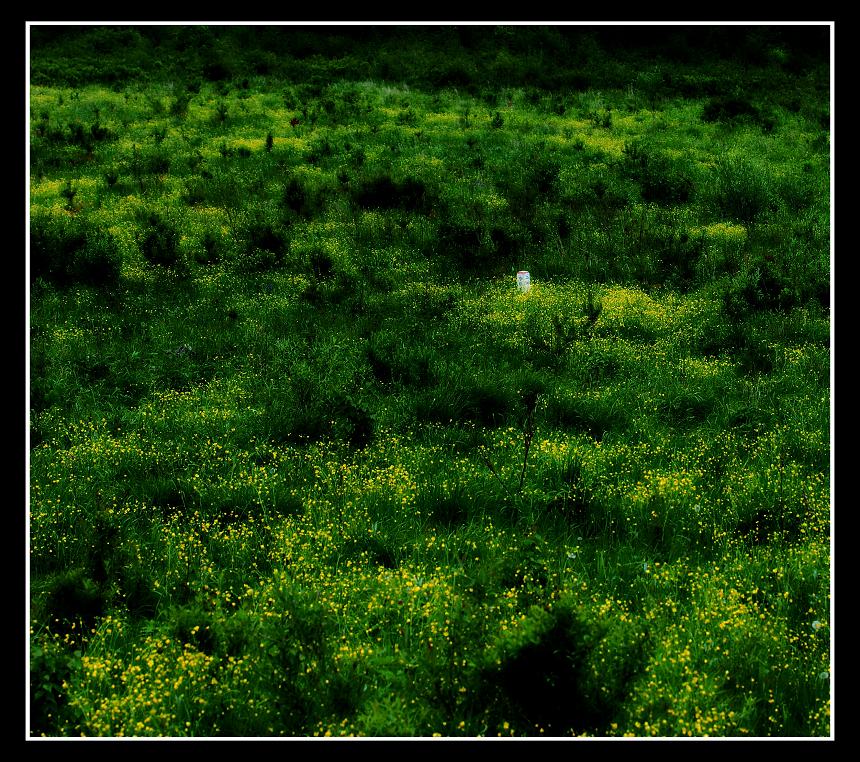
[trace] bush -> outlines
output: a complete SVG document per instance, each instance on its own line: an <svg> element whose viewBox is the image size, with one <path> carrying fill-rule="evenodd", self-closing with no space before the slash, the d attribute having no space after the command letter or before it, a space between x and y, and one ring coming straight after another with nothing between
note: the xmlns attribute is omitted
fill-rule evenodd
<svg viewBox="0 0 860 762"><path fill-rule="evenodd" d="M200 242L200 247L195 255L195 259L200 265L216 264L222 259L223 247L222 241L214 234L208 230L203 236Z"/></svg>
<svg viewBox="0 0 860 762"><path fill-rule="evenodd" d="M246 227L247 253L257 265L254 269L260 270L271 269L282 264L289 246L288 236L282 226L275 222L270 221L264 213L259 213Z"/></svg>
<svg viewBox="0 0 860 762"><path fill-rule="evenodd" d="M143 227L139 234L139 245L141 253L149 263L164 267L173 267L180 263L179 235L177 231L167 220L155 213L150 213L147 217Z"/></svg>
<svg viewBox="0 0 860 762"><path fill-rule="evenodd" d="M481 229L477 224L464 222L457 220L446 220L439 226L438 235L438 247L439 253L453 260L461 268L469 270L479 268L484 262L489 253Z"/></svg>
<svg viewBox="0 0 860 762"><path fill-rule="evenodd" d="M702 120L706 122L729 121L746 119L754 121L759 117L759 110L745 98L734 95L719 95L710 98L703 109Z"/></svg>
<svg viewBox="0 0 860 762"><path fill-rule="evenodd" d="M773 200L768 178L760 168L743 159L733 158L722 158L717 160L711 193L713 201L717 209L725 218L748 224L755 222L771 208Z"/></svg>
<svg viewBox="0 0 860 762"><path fill-rule="evenodd" d="M482 702L487 708L489 722L495 724L509 721L516 734L530 734L539 726L549 735L564 736L574 733L605 734L620 708L634 678L641 672L644 654L632 634L603 622L596 622L585 613L566 603L552 608L531 607L514 635L501 636L493 646L491 656L495 657L482 671ZM592 667L599 662L600 670Z"/></svg>
<svg viewBox="0 0 860 762"><path fill-rule="evenodd" d="M86 236L86 244L71 263L70 274L74 281L93 286L114 286L120 281L122 258L115 239L110 233L99 229L90 229Z"/></svg>
<svg viewBox="0 0 860 762"><path fill-rule="evenodd" d="M31 218L30 233L30 273L31 281L41 278L60 286L66 286L76 283L97 286L113 286L119 282L122 262L122 257L116 242L112 235L89 224L82 218L67 214L58 215L47 213L38 213Z"/></svg>
<svg viewBox="0 0 860 762"><path fill-rule="evenodd" d="M626 174L640 184L643 200L667 204L684 203L689 199L693 189L693 182L686 173L667 157L637 140L624 146L622 166Z"/></svg>
<svg viewBox="0 0 860 762"><path fill-rule="evenodd" d="M59 284L63 284L69 282L69 263L86 244L86 233L81 219L70 215L54 216L47 213L32 216L30 226L30 274L33 281L40 278Z"/></svg>
<svg viewBox="0 0 860 762"><path fill-rule="evenodd" d="M790 307L796 301L795 292L786 281L783 274L772 258L757 258L749 262L742 272L730 280L723 292L722 300L725 314L733 320L740 319L756 311Z"/></svg>
<svg viewBox="0 0 860 762"><path fill-rule="evenodd" d="M378 174L363 179L357 182L352 193L353 200L358 206L369 209L373 208L384 209L402 209L407 211L426 212L430 210L435 202L435 198L421 179L408 176L402 180L397 181L387 174Z"/></svg>
<svg viewBox="0 0 860 762"><path fill-rule="evenodd" d="M267 402L264 427L264 435L272 441L299 444L329 439L348 443L350 447L361 448L368 444L374 436L374 422L368 411L364 407L334 390L322 380L313 379L301 368L289 384L283 384L276 388Z"/></svg>
<svg viewBox="0 0 860 762"><path fill-rule="evenodd" d="M53 735L65 716L71 714L65 694L60 688L65 681L70 681L81 666L81 650L72 651L60 644L58 640L47 640L42 644L33 643L30 650L30 723L29 732L34 736L42 734Z"/></svg>
<svg viewBox="0 0 860 762"><path fill-rule="evenodd" d="M285 209L287 218L298 218L308 220L318 215L322 210L324 203L323 195L317 188L310 186L301 176L293 175L286 180L282 194L282 204Z"/></svg>
<svg viewBox="0 0 860 762"><path fill-rule="evenodd" d="M507 199L512 212L520 222L528 226L531 222L537 207L543 202L554 197L557 190L560 171L560 161L544 147L539 145L532 147L530 151L521 157L514 158L505 166L499 168L498 189Z"/></svg>
<svg viewBox="0 0 860 762"><path fill-rule="evenodd" d="M203 77L210 82L221 82L230 78L231 74L230 70L221 62L216 60L212 60L203 64L202 71Z"/></svg>
<svg viewBox="0 0 860 762"><path fill-rule="evenodd" d="M654 276L661 282L667 282L683 288L690 285L697 271L697 267L705 249L705 234L687 232L684 228L683 218L658 213L655 220L643 228L640 238L640 243L654 265Z"/></svg>
<svg viewBox="0 0 860 762"><path fill-rule="evenodd" d="M105 607L105 594L84 568L75 568L70 570L59 572L51 578L45 594L44 607L46 617L54 622L56 629L66 629L74 625L82 625L88 629L103 612Z"/></svg>
<svg viewBox="0 0 860 762"><path fill-rule="evenodd" d="M329 254L321 249L314 249L309 256L309 263L314 276L319 280L323 280L330 277L333 273L334 267L334 262Z"/></svg>

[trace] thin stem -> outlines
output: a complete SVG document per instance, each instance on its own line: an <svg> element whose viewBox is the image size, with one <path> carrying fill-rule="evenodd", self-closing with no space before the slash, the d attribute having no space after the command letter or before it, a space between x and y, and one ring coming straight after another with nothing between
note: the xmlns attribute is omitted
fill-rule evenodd
<svg viewBox="0 0 860 762"><path fill-rule="evenodd" d="M519 485L519 490L522 492L528 456L531 442L535 432L533 417L539 395L535 395L534 400L529 404L526 422L524 428L524 458Z"/></svg>
<svg viewBox="0 0 860 762"><path fill-rule="evenodd" d="M509 497L514 498L507 486L500 477L496 471L491 461L482 448L478 451L480 456L489 469L490 471L499 482Z"/></svg>

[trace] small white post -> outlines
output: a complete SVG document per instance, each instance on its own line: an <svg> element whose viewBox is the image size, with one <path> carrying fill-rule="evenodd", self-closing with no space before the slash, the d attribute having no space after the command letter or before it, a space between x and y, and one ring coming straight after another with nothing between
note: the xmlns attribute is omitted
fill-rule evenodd
<svg viewBox="0 0 860 762"><path fill-rule="evenodd" d="M530 289L530 273L527 271L519 271L516 277L518 290L522 293L527 293Z"/></svg>

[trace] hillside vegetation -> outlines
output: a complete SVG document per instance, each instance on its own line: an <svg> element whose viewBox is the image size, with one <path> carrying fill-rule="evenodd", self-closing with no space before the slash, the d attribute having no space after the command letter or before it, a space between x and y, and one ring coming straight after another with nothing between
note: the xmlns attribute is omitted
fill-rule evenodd
<svg viewBox="0 0 860 762"><path fill-rule="evenodd" d="M30 67L29 346L30 733L35 736L830 736L830 179L828 27L346 27L32 27ZM531 291L516 290L518 270L530 271Z"/></svg>

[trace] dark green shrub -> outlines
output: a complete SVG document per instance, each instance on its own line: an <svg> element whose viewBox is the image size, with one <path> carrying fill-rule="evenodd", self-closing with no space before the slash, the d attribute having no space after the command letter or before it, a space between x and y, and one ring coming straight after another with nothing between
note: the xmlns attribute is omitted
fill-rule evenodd
<svg viewBox="0 0 860 762"><path fill-rule="evenodd" d="M105 597L100 587L83 568L76 568L67 571L59 572L50 579L43 603L46 619L54 624L54 629L68 630L74 622L87 630L104 611Z"/></svg>
<svg viewBox="0 0 860 762"><path fill-rule="evenodd" d="M401 110L396 118L397 125L415 127L418 123L418 117L410 107L409 109Z"/></svg>
<svg viewBox="0 0 860 762"><path fill-rule="evenodd" d="M434 380L425 391L416 396L416 416L419 423L434 422L446 423L450 421L459 422L472 422L489 427L499 426L509 421L516 410L515 394L508 386L500 386L496 381L486 377L475 375L465 376L442 372L438 374L433 373Z"/></svg>
<svg viewBox="0 0 860 762"><path fill-rule="evenodd" d="M670 388L657 405L657 415L667 424L674 427L685 427L697 425L708 419L719 405L719 390L713 387L708 387L689 385L682 388Z"/></svg>
<svg viewBox="0 0 860 762"><path fill-rule="evenodd" d="M174 267L180 263L181 255L179 247L179 234L173 225L158 213L149 213L146 218L143 225L138 234L138 243L141 253L149 263L164 267Z"/></svg>
<svg viewBox="0 0 860 762"><path fill-rule="evenodd" d="M531 154L524 168L525 172L525 178L524 185L527 190L542 196L548 196L555 191L559 175L560 167L558 159L552 155L545 152L544 148L537 148Z"/></svg>
<svg viewBox="0 0 860 762"><path fill-rule="evenodd" d="M425 76L432 87L441 89L448 87L461 88L468 92L475 92L478 86L474 79L477 73L476 65L467 58L457 58L445 57L430 65Z"/></svg>
<svg viewBox="0 0 860 762"><path fill-rule="evenodd" d="M772 206L773 200L768 177L762 169L743 159L733 158L719 158L715 166L710 193L713 202L719 212L725 218L750 224L760 219Z"/></svg>
<svg viewBox="0 0 860 762"><path fill-rule="evenodd" d="M41 278L60 286L82 283L95 286L109 286L118 284L121 270L122 258L115 240L107 231L102 231L89 225L85 219L71 215L55 215L40 213L31 217L30 234L30 273L31 281Z"/></svg>
<svg viewBox="0 0 860 762"><path fill-rule="evenodd" d="M267 269L282 264L289 246L289 241L287 233L279 223L270 221L265 213L260 213L247 224L245 232L248 253L260 259L260 263L267 262L267 266L261 269Z"/></svg>
<svg viewBox="0 0 860 762"><path fill-rule="evenodd" d="M542 146L536 145L517 159L504 166L498 168L498 190L507 198L513 216L526 226L530 228L537 207L546 200L554 198L557 192L560 167L559 159Z"/></svg>
<svg viewBox="0 0 860 762"><path fill-rule="evenodd" d="M489 253L484 241L483 231L477 224L453 219L446 219L439 225L437 251L443 256L452 260L460 267L467 270L475 269L481 266L487 258Z"/></svg>
<svg viewBox="0 0 860 762"><path fill-rule="evenodd" d="M759 310L788 309L802 303L809 298L815 298L818 294L815 283L797 283L789 276L783 263L768 252L750 258L740 273L730 279L722 294L723 307L726 315L733 319L739 319Z"/></svg>
<svg viewBox="0 0 860 762"><path fill-rule="evenodd" d="M100 125L98 121L95 121L90 127L90 136L93 141L99 142L111 139L113 135L109 129Z"/></svg>
<svg viewBox="0 0 860 762"><path fill-rule="evenodd" d="M614 354L606 348L589 344L584 352L577 352L575 372L585 385L590 387L601 386L615 379L622 372L622 364Z"/></svg>
<svg viewBox="0 0 860 762"><path fill-rule="evenodd" d="M435 200L435 194L431 193L422 179L409 176L399 181L392 178L389 174L382 173L361 179L355 185L352 192L353 201L359 206L368 209L399 209L418 212L428 212L432 207Z"/></svg>
<svg viewBox="0 0 860 762"><path fill-rule="evenodd" d="M74 199L77 194L78 190L73 184L71 180L67 180L66 184L60 191L60 196L65 199L66 202L65 207L67 211L72 211L74 208Z"/></svg>
<svg viewBox="0 0 860 762"><path fill-rule="evenodd" d="M495 226L489 231L489 238L495 260L503 263L507 263L513 260L522 250L527 241L527 234L516 226L507 227Z"/></svg>
<svg viewBox="0 0 860 762"><path fill-rule="evenodd" d="M44 734L50 736L55 734L58 727L69 712L66 696L61 687L67 681L71 682L75 674L81 667L81 652L77 650L73 651L56 643L33 644L30 650L29 679L29 696L30 724L28 731L33 736Z"/></svg>
<svg viewBox="0 0 860 762"><path fill-rule="evenodd" d="M206 231L200 242L200 247L195 256L197 263L205 265L212 264L216 264L222 259L223 251L223 245L221 239L210 231Z"/></svg>
<svg viewBox="0 0 860 762"><path fill-rule="evenodd" d="M221 732L233 736L270 736L272 727L285 736L302 736L322 717L351 715L360 695L354 684L354 675L340 675L333 661L337 639L336 623L312 591L293 582L278 587L273 594L273 605L279 616L265 620L258 629L242 611L219 623L218 651L248 658L249 651L257 667L249 680L237 686L238 700L244 705L254 705L263 690L269 698L251 711L224 710L218 721ZM259 642L270 644L261 652ZM273 685L271 675L278 676Z"/></svg>
<svg viewBox="0 0 860 762"><path fill-rule="evenodd" d="M183 644L190 644L198 650L211 655L217 646L216 635L211 615L198 605L177 606L166 613L167 618L170 623L171 633Z"/></svg>
<svg viewBox="0 0 860 762"><path fill-rule="evenodd" d="M827 196L829 189L829 178L826 173L817 173L811 163L805 162L799 170L783 176L775 183L775 193L779 198L785 210L794 215L805 213L819 204L826 203Z"/></svg>
<svg viewBox="0 0 860 762"><path fill-rule="evenodd" d="M190 90L177 94L171 103L169 111L171 115L180 119L187 116L188 108L192 97L192 93Z"/></svg>
<svg viewBox="0 0 860 762"><path fill-rule="evenodd" d="M270 249L265 249L257 247L251 247L246 249L244 255L237 259L235 263L235 267L236 271L244 274L259 273L270 271L276 269L282 264L283 258L279 253Z"/></svg>
<svg viewBox="0 0 860 762"><path fill-rule="evenodd" d="M85 246L79 251L70 264L69 275L73 281L94 286L115 286L120 280L122 261L122 257L115 239L109 232L92 228L87 232Z"/></svg>
<svg viewBox="0 0 860 762"><path fill-rule="evenodd" d="M152 175L164 175L168 173L171 165L171 160L169 156L159 151L157 151L146 157L144 168L145 173Z"/></svg>
<svg viewBox="0 0 860 762"><path fill-rule="evenodd" d="M316 306L331 305L345 305L354 316L363 313L365 308L366 291L363 284L354 274L335 271L334 277L315 279L301 294L302 300Z"/></svg>
<svg viewBox="0 0 860 762"><path fill-rule="evenodd" d="M189 176L185 183L183 191L183 197L187 205L192 206L200 205L205 203L214 195L211 191L209 182L205 179L199 176Z"/></svg>
<svg viewBox="0 0 860 762"><path fill-rule="evenodd" d="M452 527L465 524L470 518L474 511L474 499L469 493L467 485L460 483L455 483L446 488L441 485L433 483L428 483L421 488L417 495L415 509L422 515L429 516L430 520L445 527Z"/></svg>
<svg viewBox="0 0 860 762"><path fill-rule="evenodd" d="M759 114L758 110L748 99L735 95L718 95L709 99L703 108L702 120L706 122L731 121L744 119L755 120Z"/></svg>
<svg viewBox="0 0 860 762"><path fill-rule="evenodd" d="M203 66L202 73L204 78L210 82L221 82L230 78L231 73L225 64L217 60L207 61Z"/></svg>
<svg viewBox="0 0 860 762"><path fill-rule="evenodd" d="M195 149L191 154L186 157L187 166L190 172L194 173L198 171L204 163L204 158L199 149Z"/></svg>
<svg viewBox="0 0 860 762"><path fill-rule="evenodd" d="M641 670L644 654L629 637L623 638L610 632L607 624L596 622L567 606L560 605L548 611L534 606L523 621L519 642L508 644L503 638L494 648L494 661L482 670L481 690L484 694L481 703L486 707L489 721L499 725L504 718L517 734L531 735L538 726L548 735L567 736L584 732L593 735L604 735L620 710L633 678Z"/></svg>
<svg viewBox="0 0 860 762"><path fill-rule="evenodd" d="M400 197L399 207L409 211L422 212L427 212L431 210L435 202L435 197L432 192L420 178L410 177L406 177L396 184Z"/></svg>
<svg viewBox="0 0 860 762"><path fill-rule="evenodd" d="M151 134L156 144L159 145L166 139L167 135L167 126L157 126L152 129Z"/></svg>
<svg viewBox="0 0 860 762"><path fill-rule="evenodd" d="M394 336L384 333L377 333L370 338L366 354L374 378L383 385L393 383L406 385L421 389L433 384L437 381L436 355L432 347L420 344L416 345L405 343Z"/></svg>
<svg viewBox="0 0 860 762"><path fill-rule="evenodd" d="M324 159L330 158L334 153L334 149L327 135L314 140L306 157L306 161L310 164L317 165Z"/></svg>
<svg viewBox="0 0 860 762"><path fill-rule="evenodd" d="M318 188L314 187L299 175L292 175L286 181L282 194L282 204L285 210L287 218L311 219L319 214L324 206L324 195Z"/></svg>
<svg viewBox="0 0 860 762"><path fill-rule="evenodd" d="M391 354L385 347L380 348L371 343L366 352L371 371L375 379L382 384L389 384L395 381L399 376L398 369L396 368L394 359Z"/></svg>
<svg viewBox="0 0 860 762"><path fill-rule="evenodd" d="M662 154L639 141L624 145L622 167L626 175L640 184L643 200L667 204L685 203L693 192L693 183L689 176L675 163Z"/></svg>
<svg viewBox="0 0 860 762"><path fill-rule="evenodd" d="M319 280L326 279L332 275L334 267L334 263L330 255L321 249L314 249L309 256L310 267L315 277Z"/></svg>
<svg viewBox="0 0 860 762"><path fill-rule="evenodd" d="M86 149L90 143L90 137L86 131L83 124L76 121L70 123L67 125L68 133L67 143L78 146Z"/></svg>
<svg viewBox="0 0 860 762"><path fill-rule="evenodd" d="M705 243L702 235L692 235L676 224L671 217L660 220L658 215L658 221L644 228L640 241L642 247L656 266L655 277L659 277L660 281L669 282L678 287L685 288L691 285L697 264L704 251Z"/></svg>
<svg viewBox="0 0 860 762"><path fill-rule="evenodd" d="M589 112L586 116L587 116L593 126L605 129L612 129L612 113L611 108L607 108Z"/></svg>
<svg viewBox="0 0 860 762"><path fill-rule="evenodd" d="M298 369L288 383L282 383L268 395L264 420L264 435L273 441L299 444L329 439L346 443L355 448L364 447L373 439L375 428L373 418L365 407L334 389L324 381L312 378L306 369Z"/></svg>
<svg viewBox="0 0 860 762"><path fill-rule="evenodd" d="M334 408L336 415L344 421L343 428L343 435L351 447L358 448L364 447L372 441L375 430L374 420L366 408L357 404L348 398L342 398L337 400Z"/></svg>
<svg viewBox="0 0 860 762"><path fill-rule="evenodd" d="M133 619L148 619L154 617L158 609L160 598L159 592L154 585L148 570L135 564L129 563L121 568L120 575L120 587L126 609Z"/></svg>

